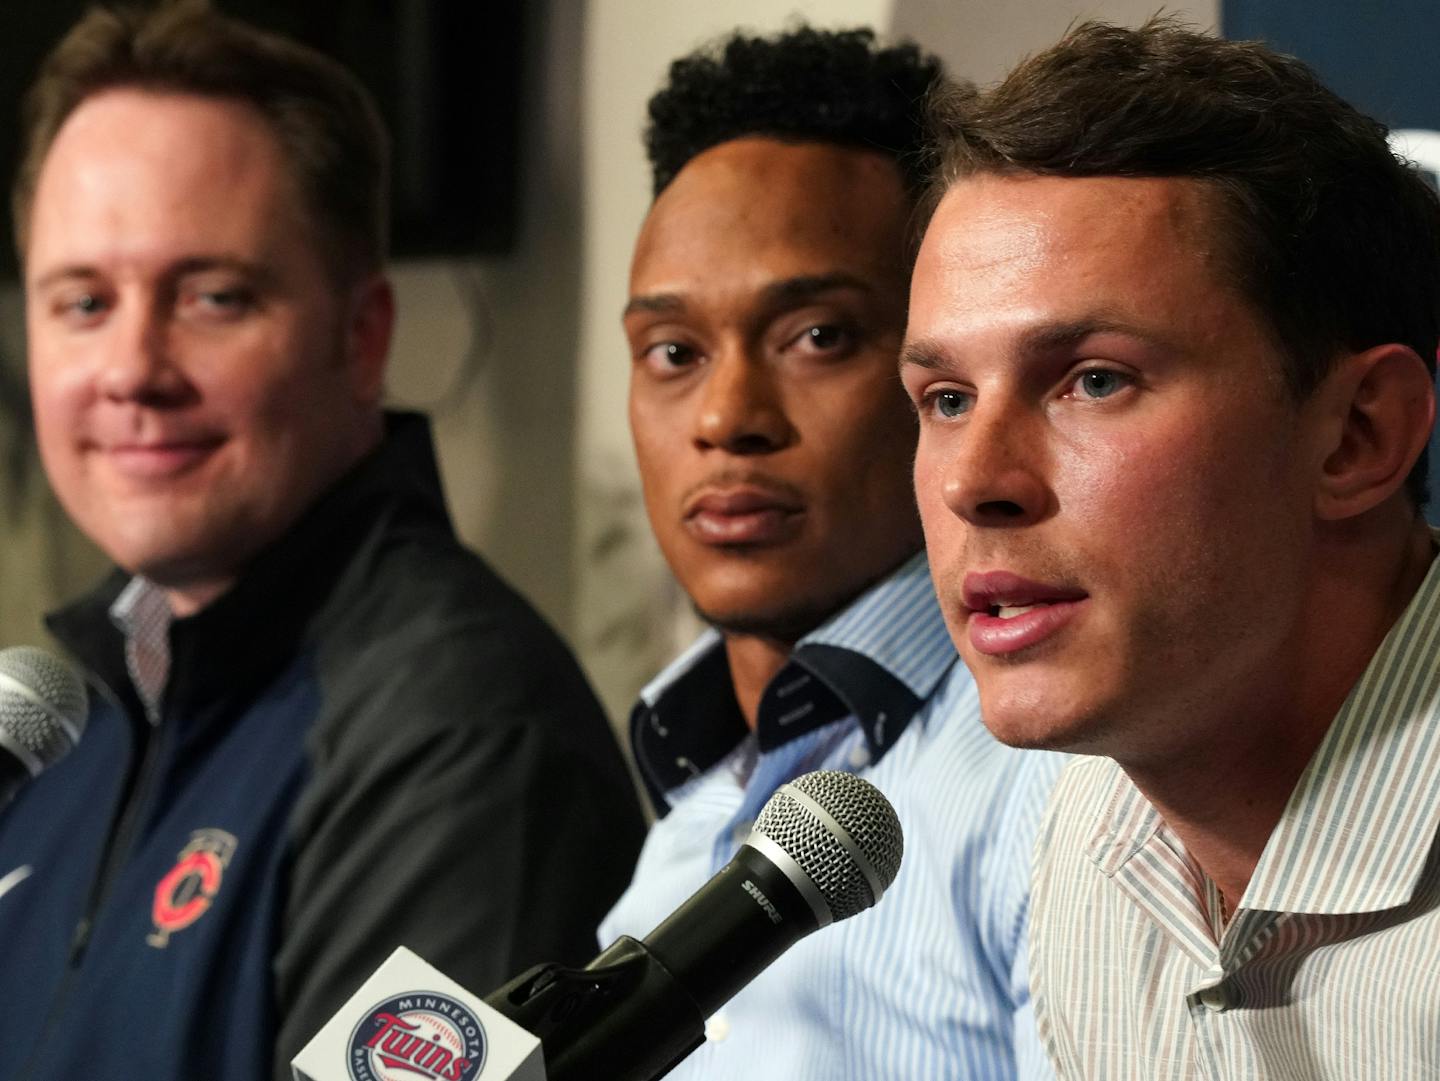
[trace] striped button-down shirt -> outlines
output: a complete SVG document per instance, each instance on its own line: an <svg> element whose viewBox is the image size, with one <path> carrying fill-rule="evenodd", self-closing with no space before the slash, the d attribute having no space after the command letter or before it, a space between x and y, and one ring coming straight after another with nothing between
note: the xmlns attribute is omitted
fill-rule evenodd
<svg viewBox="0 0 1440 1081"><path fill-rule="evenodd" d="M898 878L875 908L804 938L711 1019L708 1041L666 1078L672 1081L954 1081L1052 1077L1033 1027L1024 950L1030 851L1061 757L1003 747L981 725L974 682L954 656L921 555L800 642L763 697L755 736L714 704L734 705L719 637L708 635L644 691L634 724L638 760L665 813L648 838L632 885L600 928L602 945L625 933L642 938L729 859L773 790L804 771L843 768L870 778L894 804L905 833L905 852ZM707 765L698 750L722 740L727 749Z"/></svg>
<svg viewBox="0 0 1440 1081"><path fill-rule="evenodd" d="M1052 798L1037 850L1031 936L1033 987L1041 1033L1063 1079L1174 1081L1199 1078L1244 1081L1408 1081L1440 1078L1440 602L1439 560L1345 702L1299 781L1230 923L1220 923L1217 889L1119 768L1108 759L1077 759L1067 768Z"/></svg>

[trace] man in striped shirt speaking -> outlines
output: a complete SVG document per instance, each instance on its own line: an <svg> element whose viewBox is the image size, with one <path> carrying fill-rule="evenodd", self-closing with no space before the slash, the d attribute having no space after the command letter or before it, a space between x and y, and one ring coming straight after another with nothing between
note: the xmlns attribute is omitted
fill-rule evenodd
<svg viewBox="0 0 1440 1081"><path fill-rule="evenodd" d="M1061 1077L1108 1081L1440 1078L1440 584L1435 541L1420 516L1440 304L1440 212L1434 192L1387 148L1385 130L1328 92L1302 64L1253 43L1225 43L1161 19L1136 31L1087 23L981 96L958 95L934 110L943 136L931 215L915 271L901 377L922 418L915 481L942 610L978 686L987 727L1009 744L1081 751L1053 794L1036 853L1030 970L1042 1037Z"/></svg>

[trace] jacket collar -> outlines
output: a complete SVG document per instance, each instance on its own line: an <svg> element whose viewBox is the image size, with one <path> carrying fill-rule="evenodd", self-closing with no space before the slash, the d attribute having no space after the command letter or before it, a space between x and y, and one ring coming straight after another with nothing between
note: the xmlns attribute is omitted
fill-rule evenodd
<svg viewBox="0 0 1440 1081"><path fill-rule="evenodd" d="M345 572L373 536L380 521L400 511L448 521L427 420L416 414L391 413L386 415L386 434L380 445L320 496L282 537L259 553L230 590L195 615L173 621L170 628L171 676L164 697L164 713L189 713L214 701L232 699L268 681L283 664L295 657L311 624ZM131 578L117 568L89 595L47 617L47 627L135 718L144 715L126 670L122 632L109 620L109 609Z"/></svg>

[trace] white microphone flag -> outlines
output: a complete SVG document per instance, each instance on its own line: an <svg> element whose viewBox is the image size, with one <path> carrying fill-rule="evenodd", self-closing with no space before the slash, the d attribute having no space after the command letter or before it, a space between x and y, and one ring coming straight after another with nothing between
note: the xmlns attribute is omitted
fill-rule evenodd
<svg viewBox="0 0 1440 1081"><path fill-rule="evenodd" d="M295 1081L519 1081L546 1081L541 1041L407 949L399 947L291 1062Z"/></svg>

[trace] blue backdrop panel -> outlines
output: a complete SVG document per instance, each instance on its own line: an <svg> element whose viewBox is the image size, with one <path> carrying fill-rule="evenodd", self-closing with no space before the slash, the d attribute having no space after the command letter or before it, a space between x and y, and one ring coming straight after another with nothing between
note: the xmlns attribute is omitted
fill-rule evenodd
<svg viewBox="0 0 1440 1081"><path fill-rule="evenodd" d="M1320 73L1329 86L1363 111L1393 127L1440 130L1440 85L1435 78L1436 48L1440 43L1440 4L1433 0L1384 0L1363 4L1353 0L1222 0L1223 35L1232 39L1260 38L1280 49L1300 57Z"/></svg>
<svg viewBox="0 0 1440 1081"><path fill-rule="evenodd" d="M1383 0L1364 4L1353 0L1222 0L1222 30L1231 39L1260 39L1301 58L1317 70L1331 88L1366 113L1394 128L1440 130L1440 82L1436 78L1435 53L1440 41L1440 0ZM1439 429L1431 436L1431 501L1426 513L1432 523L1440 524L1440 433Z"/></svg>

